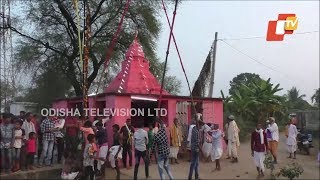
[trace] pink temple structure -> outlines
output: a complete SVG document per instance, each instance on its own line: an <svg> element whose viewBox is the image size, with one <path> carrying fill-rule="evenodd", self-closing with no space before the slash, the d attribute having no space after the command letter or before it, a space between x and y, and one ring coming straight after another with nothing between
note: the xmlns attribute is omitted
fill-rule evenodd
<svg viewBox="0 0 320 180"><path fill-rule="evenodd" d="M104 108L113 109L119 109L124 108L128 109L133 108L157 108L157 100L158 102L161 87L159 82L149 70L149 62L145 57L142 47L136 38L135 38L126 53L121 70L111 83L105 88L104 93L89 97L89 108L98 108L102 113ZM189 124L191 121L191 113L192 109L191 104L191 98L188 96L181 96L171 95L163 89L162 102L161 107L167 109L167 115L162 118L167 127L171 127L173 124L173 119L178 118L182 124ZM206 123L216 123L223 127L223 104L222 99L216 98L212 98L194 97L194 101L201 105L203 112L203 118ZM126 119L131 118L133 126L137 126L139 123L143 123L146 127L151 118L150 116L132 116L114 116L108 124L107 131L110 132L108 142L112 142L112 125L115 124L124 125ZM70 109L80 107L82 103L82 97L77 97L73 98L56 100L53 104L53 108L66 108ZM156 114L153 110L150 114ZM91 121L95 117L89 117Z"/></svg>

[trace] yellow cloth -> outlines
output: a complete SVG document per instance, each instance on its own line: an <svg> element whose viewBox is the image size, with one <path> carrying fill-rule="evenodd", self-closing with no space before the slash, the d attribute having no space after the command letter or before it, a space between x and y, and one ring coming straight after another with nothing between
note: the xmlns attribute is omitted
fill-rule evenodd
<svg viewBox="0 0 320 180"><path fill-rule="evenodd" d="M173 147L180 147L181 145L182 139L182 135L181 128L179 126L173 125L173 128L172 126L170 130L171 142Z"/></svg>

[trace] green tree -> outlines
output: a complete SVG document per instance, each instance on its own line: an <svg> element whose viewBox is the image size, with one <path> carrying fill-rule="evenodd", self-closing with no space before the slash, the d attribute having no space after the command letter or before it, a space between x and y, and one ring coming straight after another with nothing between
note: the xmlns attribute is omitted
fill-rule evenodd
<svg viewBox="0 0 320 180"><path fill-rule="evenodd" d="M16 48L16 64L20 69L24 69L29 73L34 73L34 78L35 88L40 88L36 92L43 92L42 97L61 97L72 87L76 96L82 96L82 74L81 66L82 62L79 61L79 54L78 39L83 39L83 33L85 29L82 19L80 27L81 35L82 36L78 37L77 18L72 1L56 0L43 0L39 1L21 1L24 16L18 17L13 17L21 21L13 21L9 26L11 30L20 36L18 44ZM123 58L123 55L132 41L136 30L139 30L138 37L146 55L146 58L150 60L150 68L157 78L161 76L163 69L163 63L160 63L155 53L156 41L159 36L161 24L158 18L159 10L161 10L159 2L146 0L132 1L129 8L123 23L123 28L114 49L114 52L109 63L107 74L101 71L106 58L106 51L116 31L118 23L125 7L126 0L115 1L101 0L89 0L85 1L79 1L80 11L83 12L83 2L87 2L86 7L90 8L91 41L89 52L90 56L88 78L88 87L90 92L90 86L97 86L96 78L103 75L104 82L108 83L114 76L120 67L120 62ZM44 89L50 90L50 87L56 87L61 86L64 87L47 95ZM179 81L173 81L178 84L171 84L170 88L179 88ZM50 81L53 74L59 81ZM30 90L34 91L33 86Z"/></svg>
<svg viewBox="0 0 320 180"><path fill-rule="evenodd" d="M174 95L178 95L180 93L181 85L182 87L181 82L180 80L179 80L174 76L167 76L165 79L166 88L167 92Z"/></svg>
<svg viewBox="0 0 320 180"><path fill-rule="evenodd" d="M230 114L236 115L238 124L243 130L239 132L242 138L246 136L252 129L258 121L262 122L266 120L267 117L274 116L277 114L283 115L286 110L284 102L285 102L285 98L275 94L282 90L279 84L275 85L270 82L270 79L266 80L261 79L257 79L245 84L240 84L233 89L234 93L227 97L222 94L224 101L224 107L225 113Z"/></svg>
<svg viewBox="0 0 320 180"><path fill-rule="evenodd" d="M312 103L314 102L316 106L320 107L320 102L319 104L320 100L320 93L319 92L320 88L316 90L315 94L311 97Z"/></svg>
<svg viewBox="0 0 320 180"><path fill-rule="evenodd" d="M290 109L303 110L307 109L311 107L309 103L303 99L307 96L304 94L300 94L300 92L296 87L292 87L291 89L286 92L288 93L284 95L286 98L286 104L289 110Z"/></svg>
<svg viewBox="0 0 320 180"><path fill-rule="evenodd" d="M241 73L232 79L232 81L230 81L230 85L229 94L232 95L234 94L236 89L240 87L242 85L248 85L253 82L261 80L260 76L258 74L250 73Z"/></svg>
<svg viewBox="0 0 320 180"><path fill-rule="evenodd" d="M1 79L0 82L0 110L9 111L10 103L15 100L14 97L22 90L22 86L16 86L9 82Z"/></svg>

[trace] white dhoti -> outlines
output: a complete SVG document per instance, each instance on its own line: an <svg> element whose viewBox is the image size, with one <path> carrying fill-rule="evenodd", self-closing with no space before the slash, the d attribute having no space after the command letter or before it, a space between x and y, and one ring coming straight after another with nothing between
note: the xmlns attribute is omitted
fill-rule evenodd
<svg viewBox="0 0 320 180"><path fill-rule="evenodd" d="M221 158L221 157L223 153L223 152L222 148L213 148L212 151L211 156L211 160L214 161Z"/></svg>
<svg viewBox="0 0 320 180"><path fill-rule="evenodd" d="M287 145L287 149L289 153L293 153L297 150L297 146L295 145Z"/></svg>
<svg viewBox="0 0 320 180"><path fill-rule="evenodd" d="M257 168L258 166L262 171L263 173L265 169L264 167L265 153L266 152L258 152L254 151L254 155L253 159L254 157L254 162Z"/></svg>
<svg viewBox="0 0 320 180"><path fill-rule="evenodd" d="M287 143L285 144L287 144L288 152L290 153L294 153L297 149L297 145L296 138L294 137L290 137L290 135L287 139Z"/></svg>
<svg viewBox="0 0 320 180"><path fill-rule="evenodd" d="M115 168L116 167L115 163L116 159L115 156L118 151L120 146L118 145L116 146L112 146L109 151L110 151L109 158L110 164L112 168ZM117 156L118 159L122 159L122 149L123 151L122 147L118 154L118 158Z"/></svg>
<svg viewBox="0 0 320 180"><path fill-rule="evenodd" d="M205 158L207 158L211 155L212 149L212 143L210 143L204 142L202 147L202 151Z"/></svg>
<svg viewBox="0 0 320 180"><path fill-rule="evenodd" d="M179 151L179 147L170 147L170 153L169 158L172 158L177 159L177 156Z"/></svg>
<svg viewBox="0 0 320 180"><path fill-rule="evenodd" d="M103 145L105 146L101 146L99 150L99 158L101 158L106 159L107 157L108 149L108 145ZM98 160L97 167L98 170L100 170L102 165L106 162L104 161Z"/></svg>
<svg viewBox="0 0 320 180"><path fill-rule="evenodd" d="M238 148L237 147L236 142L231 142L231 140L228 140L228 151L229 157L236 158L238 158L238 154L237 152Z"/></svg>

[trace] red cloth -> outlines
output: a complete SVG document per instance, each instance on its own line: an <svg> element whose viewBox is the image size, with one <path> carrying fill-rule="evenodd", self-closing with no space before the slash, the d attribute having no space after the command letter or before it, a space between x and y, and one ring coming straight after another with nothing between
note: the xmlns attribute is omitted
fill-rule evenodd
<svg viewBox="0 0 320 180"><path fill-rule="evenodd" d="M31 139L27 140L27 153L35 153L36 151L36 139Z"/></svg>
<svg viewBox="0 0 320 180"><path fill-rule="evenodd" d="M266 135L265 131L263 132L264 136L264 144L261 144L260 133L259 133L255 131L253 133L252 131L251 140L251 149L252 151L261 152L265 152L268 148L268 144Z"/></svg>
<svg viewBox="0 0 320 180"><path fill-rule="evenodd" d="M69 125L78 125L78 122L76 118L69 118L71 119L66 119L65 126L66 126L66 132L67 136L74 137L76 137L78 134L78 128L76 127L67 127Z"/></svg>

